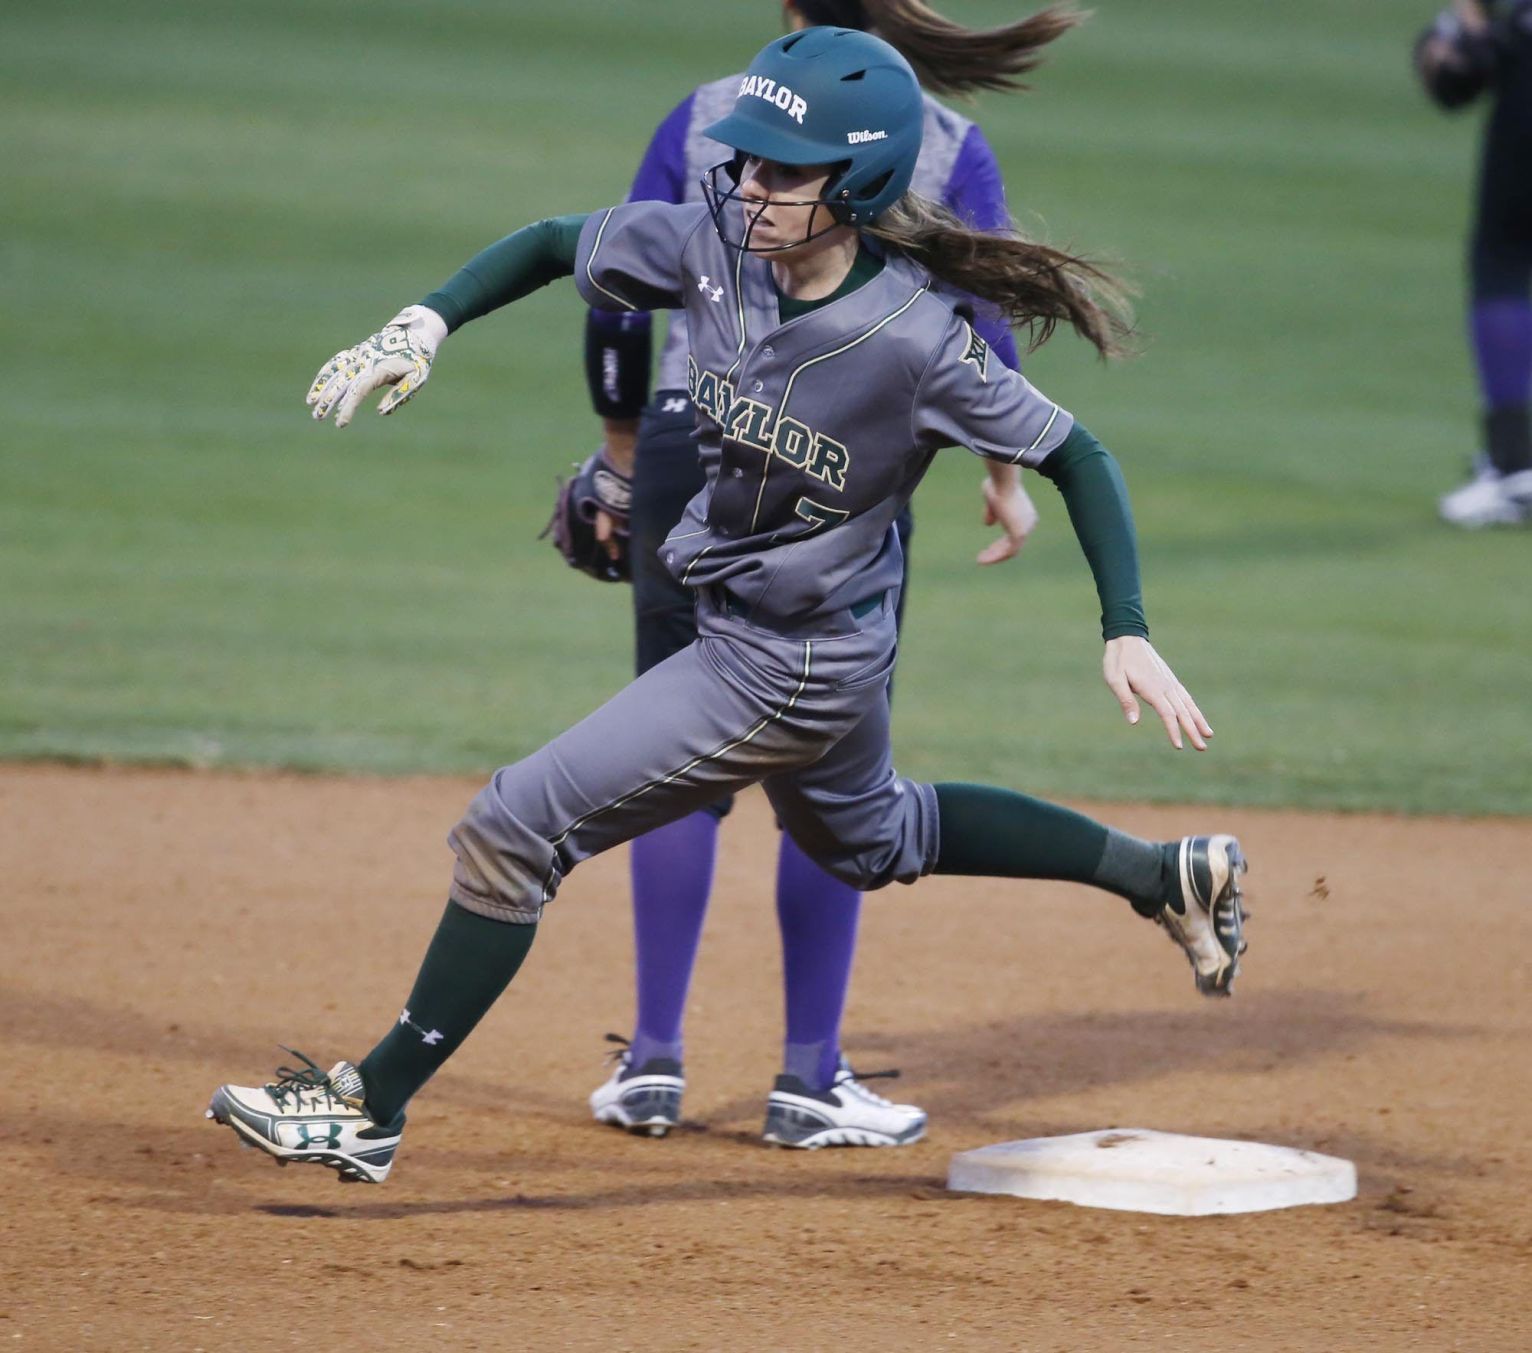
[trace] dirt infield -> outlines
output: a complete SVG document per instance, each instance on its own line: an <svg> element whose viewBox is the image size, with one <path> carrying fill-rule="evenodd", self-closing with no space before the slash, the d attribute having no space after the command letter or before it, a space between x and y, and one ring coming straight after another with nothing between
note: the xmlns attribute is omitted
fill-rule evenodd
<svg viewBox="0 0 1532 1353"><path fill-rule="evenodd" d="M901 1092L930 1109L931 1139L899 1151L771 1152L755 1139L781 1026L766 811L753 797L730 819L691 1012L687 1129L665 1141L635 1140L589 1122L583 1098L603 1076L601 1034L628 1025L631 985L624 853L590 862L565 885L519 982L415 1108L394 1177L382 1188L342 1188L327 1170L277 1169L201 1116L218 1081L262 1079L287 1041L322 1060L361 1055L397 1010L445 895L445 831L475 785L459 780L382 781L0 767L0 1026L7 1032L0 1106L0 1348L257 1349L311 1342L387 1349L1119 1349L1525 1349L1532 1338L1531 919L1527 887L1532 821L1459 822L1234 811L1217 822L1240 832L1251 860L1252 950L1232 1003L1199 1001L1181 957L1113 900L1062 886L929 881L869 901L847 1045L863 1066L901 1065ZM1362 1180L1355 1204L1235 1218L1165 1219L943 1193L948 1155L988 1141L1117 1125L1258 1138L1352 1157ZM1132 830L1169 835L1206 814L1125 806L1109 815Z"/></svg>

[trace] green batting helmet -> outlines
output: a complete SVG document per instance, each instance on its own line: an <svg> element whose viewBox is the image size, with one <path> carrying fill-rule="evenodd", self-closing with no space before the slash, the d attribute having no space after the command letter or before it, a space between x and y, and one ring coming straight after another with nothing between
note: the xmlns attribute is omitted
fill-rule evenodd
<svg viewBox="0 0 1532 1353"><path fill-rule="evenodd" d="M815 27L788 34L765 47L748 67L730 114L707 127L703 134L748 156L796 166L838 165L823 198L840 224L859 225L871 222L908 190L922 142L924 107L918 79L906 59L888 43L868 33L849 28Z"/></svg>

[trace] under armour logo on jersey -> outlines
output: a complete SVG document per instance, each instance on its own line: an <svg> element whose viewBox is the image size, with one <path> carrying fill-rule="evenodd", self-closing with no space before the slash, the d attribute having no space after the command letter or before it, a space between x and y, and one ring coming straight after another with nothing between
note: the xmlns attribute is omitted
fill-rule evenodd
<svg viewBox="0 0 1532 1353"><path fill-rule="evenodd" d="M711 286L709 275L701 275L698 284L698 289L708 296L709 300L715 303L721 301L723 290L723 285Z"/></svg>
<svg viewBox="0 0 1532 1353"><path fill-rule="evenodd" d="M426 1045L433 1046L440 1043L445 1036L441 1031L433 1029L428 1031L411 1019L411 1013L407 1008L402 1010L398 1023L410 1028L421 1035L422 1040Z"/></svg>
<svg viewBox="0 0 1532 1353"><path fill-rule="evenodd" d="M989 345L970 327L968 345L960 360L973 365L983 383L987 383L987 365L989 357Z"/></svg>

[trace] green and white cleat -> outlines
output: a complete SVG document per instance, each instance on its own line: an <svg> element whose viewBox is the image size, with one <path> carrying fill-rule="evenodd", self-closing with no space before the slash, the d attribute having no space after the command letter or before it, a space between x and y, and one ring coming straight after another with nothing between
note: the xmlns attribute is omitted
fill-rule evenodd
<svg viewBox="0 0 1532 1353"><path fill-rule="evenodd" d="M305 1064L302 1069L279 1067L277 1081L258 1087L223 1085L214 1092L205 1116L232 1128L244 1144L264 1151L283 1166L293 1162L322 1165L337 1170L343 1182L382 1183L390 1171L405 1121L402 1112L391 1124L377 1125L365 1112L361 1077L355 1065L341 1060L326 1074L304 1054L283 1048Z"/></svg>
<svg viewBox="0 0 1532 1353"><path fill-rule="evenodd" d="M1177 851L1180 897L1164 906L1154 917L1187 956L1192 966L1198 991L1209 997L1229 996L1239 970L1238 959L1247 947L1243 934L1245 915L1239 880L1248 868L1237 839L1229 834L1182 838Z"/></svg>

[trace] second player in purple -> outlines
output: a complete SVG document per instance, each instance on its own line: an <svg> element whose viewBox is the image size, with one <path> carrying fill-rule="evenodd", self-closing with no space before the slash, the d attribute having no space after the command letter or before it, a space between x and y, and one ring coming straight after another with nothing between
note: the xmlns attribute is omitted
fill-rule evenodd
<svg viewBox="0 0 1532 1353"><path fill-rule="evenodd" d="M776 908L781 936L785 1021L781 1074L768 1097L767 1140L780 1145L903 1145L923 1135L926 1114L913 1105L891 1104L858 1080L841 1052L841 1029L857 942L861 893L822 870L783 832L776 869ZM673 312L651 393L650 315L591 310L586 333L586 367L594 408L603 419L608 448L634 455L634 477L630 541L637 671L641 674L692 643L696 636L695 593L675 581L658 556L658 548L704 482L694 435L695 413L687 392L685 315ZM634 840L630 849L636 971L636 1014L633 1033L607 1081L590 1096L595 1118L637 1133L662 1136L678 1123L684 1088L684 1013L713 881L720 822L732 805L727 799ZM916 0L789 0L780 8L789 29L827 23L875 31L907 56L928 87L947 95L1014 86L1037 63L1044 46L1079 21L1062 5L985 34L958 29ZM1003 229L1010 221L1000 169L981 128L926 93L924 137L913 186L981 230ZM675 107L655 131L632 184L628 201L701 202L701 178L728 152L701 132L732 106L741 78L735 74L699 86ZM986 520L1006 533L979 556L983 563L999 562L1019 550L1037 517L1014 468L991 463L985 488ZM797 1141L772 1130L775 1114L805 1092L837 1101L836 1125ZM991 315L975 323L995 358L1019 370L1016 342L1003 320ZM906 510L896 523L907 566L913 516Z"/></svg>

